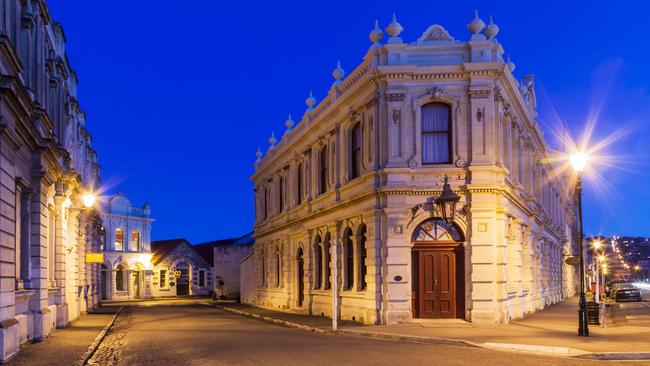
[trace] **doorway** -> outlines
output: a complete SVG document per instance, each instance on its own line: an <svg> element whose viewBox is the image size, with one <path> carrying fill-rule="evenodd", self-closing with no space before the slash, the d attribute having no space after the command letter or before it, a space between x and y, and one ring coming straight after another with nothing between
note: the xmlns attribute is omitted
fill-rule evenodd
<svg viewBox="0 0 650 366"><path fill-rule="evenodd" d="M413 236L412 261L412 309L414 318L464 318L464 261L462 239L459 229L453 225L448 225L440 219L430 219L417 226Z"/></svg>
<svg viewBox="0 0 650 366"><path fill-rule="evenodd" d="M297 254L297 290L298 294L297 299L297 306L302 308L304 301L304 264L303 251L300 247Z"/></svg>
<svg viewBox="0 0 650 366"><path fill-rule="evenodd" d="M181 263L176 266L176 270L181 273L180 274L176 282L176 295L179 296L190 295L190 269L188 263Z"/></svg>
<svg viewBox="0 0 650 366"><path fill-rule="evenodd" d="M107 291L109 285L108 280L108 276L109 270L106 264L102 264L101 267L100 274L101 272L101 279L100 277L101 285L101 296L102 300L108 300L108 296L107 295L109 291Z"/></svg>

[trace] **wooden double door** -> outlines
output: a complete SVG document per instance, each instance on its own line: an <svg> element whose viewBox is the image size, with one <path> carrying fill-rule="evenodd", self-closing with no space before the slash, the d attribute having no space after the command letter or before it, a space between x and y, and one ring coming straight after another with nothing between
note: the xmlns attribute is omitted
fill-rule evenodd
<svg viewBox="0 0 650 366"><path fill-rule="evenodd" d="M415 318L451 318L464 317L464 301L462 255L462 246L458 245L448 246L416 246L412 253L413 275L413 310Z"/></svg>

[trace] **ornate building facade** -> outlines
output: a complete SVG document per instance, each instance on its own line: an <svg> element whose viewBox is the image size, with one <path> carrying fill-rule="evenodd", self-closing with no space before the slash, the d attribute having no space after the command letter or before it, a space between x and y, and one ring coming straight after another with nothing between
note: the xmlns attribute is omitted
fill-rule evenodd
<svg viewBox="0 0 650 366"><path fill-rule="evenodd" d="M153 271L151 248L151 227L154 220L151 216L151 207L147 204L141 207L135 207L121 192L110 198L102 208L101 215L105 233L104 254L104 261L101 272L101 296L103 300L122 300L152 297L151 279Z"/></svg>
<svg viewBox="0 0 650 366"><path fill-rule="evenodd" d="M467 41L456 40L440 25L431 25L418 39L406 44L400 37L402 27L395 18L386 28L387 40L377 24L369 36L373 43L360 64L347 76L339 64L332 74L335 80L323 101L318 104L310 91L306 111L296 127L290 117L285 123L287 129L279 143L272 134L265 157L259 150L253 176L255 197L255 251L241 276L252 281L241 298L256 306L331 317L334 280L339 285L339 317L369 324L394 324L420 318L459 318L474 322L505 323L573 295L577 284L574 268L564 264L563 256L574 253L574 202L570 198L567 178L556 174L548 162L550 149L536 120L536 105L533 76L516 79L513 66L496 37L499 28L491 21L487 25L476 16L467 27L472 37ZM440 194L445 176L462 200L452 225L445 224L429 199Z"/></svg>
<svg viewBox="0 0 650 366"><path fill-rule="evenodd" d="M63 327L97 303L98 264L86 263L85 253L98 252L101 241L101 220L93 209L83 209L80 196L99 187L99 167L84 113L77 102L77 77L68 60L65 49L65 36L61 25L52 20L43 0L7 0L0 2L0 330L0 362L5 361L17 353L22 342L43 340L57 327Z"/></svg>

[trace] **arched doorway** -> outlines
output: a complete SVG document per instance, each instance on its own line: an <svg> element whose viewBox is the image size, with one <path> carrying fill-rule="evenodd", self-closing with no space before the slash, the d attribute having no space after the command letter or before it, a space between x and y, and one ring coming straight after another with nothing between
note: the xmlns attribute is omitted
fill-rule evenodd
<svg viewBox="0 0 650 366"><path fill-rule="evenodd" d="M303 249L298 247L297 258L296 256L297 262L297 303L297 307L302 307L304 302L304 266Z"/></svg>
<svg viewBox="0 0 650 366"><path fill-rule="evenodd" d="M141 298L141 294L143 278L142 272L143 268L143 266L139 263L136 264L136 269L132 271L132 281L133 297L136 298Z"/></svg>
<svg viewBox="0 0 650 366"><path fill-rule="evenodd" d="M180 272L180 276L177 278L176 285L176 296L190 295L190 264L183 262L176 265L176 271Z"/></svg>
<svg viewBox="0 0 650 366"><path fill-rule="evenodd" d="M419 224L413 232L412 241L412 306L414 318L464 318L464 258L463 243L464 239L460 229L454 225L448 225L440 218L431 218Z"/></svg>

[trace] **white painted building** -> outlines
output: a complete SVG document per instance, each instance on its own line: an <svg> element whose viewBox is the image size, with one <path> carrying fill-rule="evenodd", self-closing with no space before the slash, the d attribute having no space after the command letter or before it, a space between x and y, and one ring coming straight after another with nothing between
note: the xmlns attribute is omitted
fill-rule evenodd
<svg viewBox="0 0 650 366"><path fill-rule="evenodd" d="M101 272L101 296L103 300L122 300L143 298L152 298L151 279L153 269L151 247L151 234L152 224L154 220L151 216L151 207L147 204L141 207L134 207L128 199L121 192L109 199L102 205L101 214L105 236L104 247L104 261Z"/></svg>
<svg viewBox="0 0 650 366"><path fill-rule="evenodd" d="M57 328L65 326L98 303L99 265L85 261L86 253L99 252L101 241L101 220L94 209L85 209L81 201L82 196L99 188L100 182L97 155L92 146L92 139L87 126L91 125L77 100L77 78L66 53L66 41L62 26L52 20L46 2L33 0L14 1L4 0L0 2L0 364L14 356L25 342L43 340Z"/></svg>
<svg viewBox="0 0 650 366"><path fill-rule="evenodd" d="M369 324L394 324L420 318L459 318L474 322L505 323L575 294L576 270L563 262L566 255L576 254L574 202L568 177L556 174L549 162L550 148L537 122L534 76L519 77L496 37L499 29L491 20L487 25L476 16L469 24L470 40L457 40L440 25L429 26L417 40L401 40L402 27L395 18L386 28L387 38L377 25L370 35L372 43L362 60L347 76L339 63L332 74L335 81L320 104L311 92L306 101L308 108L296 127L290 118L285 123L287 129L279 143L273 134L265 156L259 151L252 179L255 185L255 253L242 262L242 278L253 282L242 286L242 300L258 306L297 313L332 316L333 282L339 283L339 317ZM461 200L452 225L446 224L432 205L417 206L440 194L445 176ZM331 276L335 265L339 276Z"/></svg>

